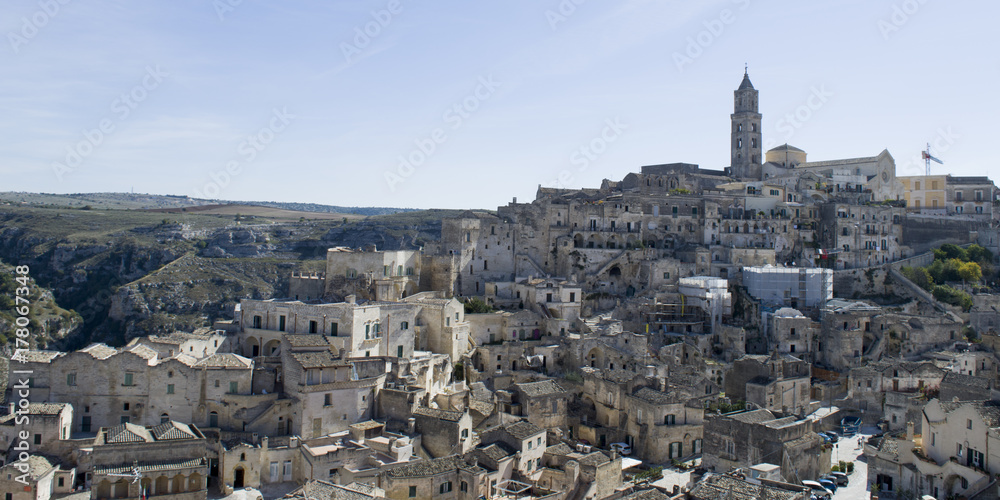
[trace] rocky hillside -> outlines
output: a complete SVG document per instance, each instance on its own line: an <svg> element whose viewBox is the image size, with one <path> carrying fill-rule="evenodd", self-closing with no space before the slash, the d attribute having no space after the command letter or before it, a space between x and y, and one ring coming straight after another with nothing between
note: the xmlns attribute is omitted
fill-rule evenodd
<svg viewBox="0 0 1000 500"><path fill-rule="evenodd" d="M39 287L50 291L54 305L77 317L77 324L65 323L45 335L56 340L54 347L74 349L94 340L120 344L135 336L210 325L213 320L230 318L233 304L243 297L267 298L287 295L288 276L294 268L322 269L327 247L338 246L361 247L371 243L382 249L412 249L439 238L441 218L458 214L454 211L411 212L353 220L330 220L276 221L259 218L236 221L233 216L184 214L158 214L140 211L0 206L0 260L10 265L29 265ZM0 334L9 335L10 329L0 324Z"/></svg>

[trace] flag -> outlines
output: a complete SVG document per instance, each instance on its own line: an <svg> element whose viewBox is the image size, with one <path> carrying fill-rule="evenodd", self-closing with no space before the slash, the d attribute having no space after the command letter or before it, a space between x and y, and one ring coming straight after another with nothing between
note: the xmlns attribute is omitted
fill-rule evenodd
<svg viewBox="0 0 1000 500"><path fill-rule="evenodd" d="M143 487L141 487L141 491L140 500L147 500L147 498L146 489Z"/></svg>

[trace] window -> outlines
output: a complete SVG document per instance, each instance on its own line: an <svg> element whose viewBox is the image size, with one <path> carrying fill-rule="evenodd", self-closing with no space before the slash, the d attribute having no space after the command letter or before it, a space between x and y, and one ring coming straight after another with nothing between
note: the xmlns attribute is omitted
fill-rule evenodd
<svg viewBox="0 0 1000 500"><path fill-rule="evenodd" d="M318 325L317 321L313 320L309 321L309 333L313 334L317 333L318 329Z"/></svg>
<svg viewBox="0 0 1000 500"><path fill-rule="evenodd" d="M570 292L569 297L569 302L573 303L574 301L575 303L575 292Z"/></svg>
<svg viewBox="0 0 1000 500"><path fill-rule="evenodd" d="M127 403L123 403L123 411L129 411L130 407L130 403L126 402Z"/></svg>
<svg viewBox="0 0 1000 500"><path fill-rule="evenodd" d="M408 497L411 498L415 498L417 494L417 490L416 486L409 486Z"/></svg>
<svg viewBox="0 0 1000 500"><path fill-rule="evenodd" d="M683 447L681 442L672 442L669 446L669 458L671 459L680 458L682 455Z"/></svg>
<svg viewBox="0 0 1000 500"><path fill-rule="evenodd" d="M461 481L460 486L460 491L465 492L469 491L468 490L468 485L466 481Z"/></svg>
<svg viewBox="0 0 1000 500"><path fill-rule="evenodd" d="M467 439L469 436L469 429L462 429L461 432L461 439Z"/></svg>
<svg viewBox="0 0 1000 500"><path fill-rule="evenodd" d="M125 373L124 376L124 380L123 385L126 386L133 386L133 374L131 373Z"/></svg>
<svg viewBox="0 0 1000 500"><path fill-rule="evenodd" d="M404 353L404 347L403 345L399 345L398 347L397 345L397 357L403 357Z"/></svg>
<svg viewBox="0 0 1000 500"><path fill-rule="evenodd" d="M170 416L166 413L162 413L160 417L160 422L161 424L166 423L170 420L169 417Z"/></svg>
<svg viewBox="0 0 1000 500"><path fill-rule="evenodd" d="M258 329L262 328L262 317L256 314L253 318L252 327Z"/></svg>
<svg viewBox="0 0 1000 500"><path fill-rule="evenodd" d="M90 432L91 428L91 417L89 416L83 416L82 418L81 429L82 432Z"/></svg>
<svg viewBox="0 0 1000 500"><path fill-rule="evenodd" d="M121 424L125 424L129 423L129 416L125 415L127 416L121 416L120 418L120 422Z"/></svg>
<svg viewBox="0 0 1000 500"><path fill-rule="evenodd" d="M173 384L168 384L166 393L169 394L174 394L175 392L175 385Z"/></svg>
<svg viewBox="0 0 1000 500"><path fill-rule="evenodd" d="M962 457L963 450L963 446L960 442L956 444L957 448L957 457Z"/></svg>
<svg viewBox="0 0 1000 500"><path fill-rule="evenodd" d="M441 494L447 493L452 491L452 484L450 481L443 483L440 486L439 490Z"/></svg>
<svg viewBox="0 0 1000 500"><path fill-rule="evenodd" d="M219 388L220 386L220 380L215 380L214 383L214 387Z"/></svg>
<svg viewBox="0 0 1000 500"><path fill-rule="evenodd" d="M326 393L328 394L324 394L324 405L327 406L331 406L332 404L332 394Z"/></svg>
<svg viewBox="0 0 1000 500"><path fill-rule="evenodd" d="M664 425L675 425L676 419L675 415L665 415L664 418Z"/></svg>
<svg viewBox="0 0 1000 500"><path fill-rule="evenodd" d="M64 477L60 476L58 479L58 485L59 487L63 487L64 485Z"/></svg>
<svg viewBox="0 0 1000 500"><path fill-rule="evenodd" d="M210 413L209 418L209 427L213 428L218 427L218 413L214 411Z"/></svg>
<svg viewBox="0 0 1000 500"><path fill-rule="evenodd" d="M33 437L33 441L35 445L40 445L42 441L41 439L41 435L40 433L36 433Z"/></svg>
<svg viewBox="0 0 1000 500"><path fill-rule="evenodd" d="M67 385L70 386L76 386L76 372L67 374Z"/></svg>
<svg viewBox="0 0 1000 500"><path fill-rule="evenodd" d="M972 429L972 421L971 419L967 419L967 429Z"/></svg>
<svg viewBox="0 0 1000 500"><path fill-rule="evenodd" d="M401 321L400 329L403 330L408 330L409 326L408 322L407 321L403 321L402 323Z"/></svg>
<svg viewBox="0 0 1000 500"><path fill-rule="evenodd" d="M338 334L338 323L336 322L331 322L330 335L333 336L337 336Z"/></svg>

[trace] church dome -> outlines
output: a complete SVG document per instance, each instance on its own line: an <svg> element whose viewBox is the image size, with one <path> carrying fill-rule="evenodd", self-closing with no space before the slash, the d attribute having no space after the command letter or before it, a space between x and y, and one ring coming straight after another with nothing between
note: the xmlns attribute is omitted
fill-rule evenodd
<svg viewBox="0 0 1000 500"><path fill-rule="evenodd" d="M771 163L783 166L787 168L792 168L802 163L806 163L806 151L786 144L768 150L765 155L765 161Z"/></svg>

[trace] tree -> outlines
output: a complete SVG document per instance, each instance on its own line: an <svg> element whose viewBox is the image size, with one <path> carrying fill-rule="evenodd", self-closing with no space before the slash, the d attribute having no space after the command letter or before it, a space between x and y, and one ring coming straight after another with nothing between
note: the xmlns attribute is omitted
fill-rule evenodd
<svg viewBox="0 0 1000 500"><path fill-rule="evenodd" d="M969 258L966 250L954 244L944 244L939 249L941 254L943 254L944 259L957 259L961 261L968 261ZM935 259L939 259L939 252L935 250Z"/></svg>
<svg viewBox="0 0 1000 500"><path fill-rule="evenodd" d="M904 276L911 281L922 288L929 291L933 289L935 281L930 272L925 268L914 268L904 267L900 270Z"/></svg>
<svg viewBox="0 0 1000 500"><path fill-rule="evenodd" d="M477 314L493 312L494 309L480 298L476 297L469 299L464 305L466 315L467 314Z"/></svg>
<svg viewBox="0 0 1000 500"><path fill-rule="evenodd" d="M978 283L982 277L982 271L979 264L975 262L968 262L961 264L958 268L958 273L962 280L972 283Z"/></svg>
<svg viewBox="0 0 1000 500"><path fill-rule="evenodd" d="M966 250L969 261L984 264L988 264L993 262L993 254L988 249L976 244L971 244Z"/></svg>

